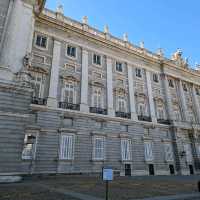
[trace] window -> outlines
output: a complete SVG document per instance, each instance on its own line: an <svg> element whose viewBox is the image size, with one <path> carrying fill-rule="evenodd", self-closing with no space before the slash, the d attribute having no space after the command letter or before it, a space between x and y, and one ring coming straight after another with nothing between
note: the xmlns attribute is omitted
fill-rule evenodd
<svg viewBox="0 0 200 200"><path fill-rule="evenodd" d="M188 162L192 162L193 158L192 160L192 156L191 145L189 144L185 144L184 146L184 150L186 154L186 161Z"/></svg>
<svg viewBox="0 0 200 200"><path fill-rule="evenodd" d="M74 57L75 59L76 55L76 47L75 47L68 45L67 48L67 55L71 57Z"/></svg>
<svg viewBox="0 0 200 200"><path fill-rule="evenodd" d="M174 160L173 156L172 145L170 144L164 144L165 156L165 161L169 162Z"/></svg>
<svg viewBox="0 0 200 200"><path fill-rule="evenodd" d="M74 158L74 135L66 135L62 134L61 136L60 151L60 159L69 160L73 160Z"/></svg>
<svg viewBox="0 0 200 200"><path fill-rule="evenodd" d="M126 102L123 96L118 96L117 102L118 101L117 107L117 111L122 112L126 112Z"/></svg>
<svg viewBox="0 0 200 200"><path fill-rule="evenodd" d="M187 88L186 84L183 84L183 90L187 92Z"/></svg>
<svg viewBox="0 0 200 200"><path fill-rule="evenodd" d="M93 97L93 107L100 108L102 107L102 92L101 88L94 88Z"/></svg>
<svg viewBox="0 0 200 200"><path fill-rule="evenodd" d="M123 67L122 63L118 62L116 62L116 71L121 72L123 72Z"/></svg>
<svg viewBox="0 0 200 200"><path fill-rule="evenodd" d="M153 74L153 81L157 83L159 82L158 75L159 74Z"/></svg>
<svg viewBox="0 0 200 200"><path fill-rule="evenodd" d="M200 95L199 88L195 88L196 92L196 95L200 96L198 95Z"/></svg>
<svg viewBox="0 0 200 200"><path fill-rule="evenodd" d="M152 161L153 159L152 143L153 142L146 142L144 143L145 157L145 161Z"/></svg>
<svg viewBox="0 0 200 200"><path fill-rule="evenodd" d="M169 87L174 88L174 83L172 79L170 79L168 80L169 86Z"/></svg>
<svg viewBox="0 0 200 200"><path fill-rule="evenodd" d="M44 74L39 73L36 73L32 74L32 77L31 86L33 90L33 97L42 98L43 98L44 89L44 85L45 79L43 75Z"/></svg>
<svg viewBox="0 0 200 200"><path fill-rule="evenodd" d="M36 44L38 47L45 48L46 50L47 46L47 37L46 36L38 35L36 37Z"/></svg>
<svg viewBox="0 0 200 200"><path fill-rule="evenodd" d="M101 56L96 54L93 54L93 64L100 65L101 65Z"/></svg>
<svg viewBox="0 0 200 200"><path fill-rule="evenodd" d="M160 119L164 119L164 113L163 109L158 109L157 114L157 118Z"/></svg>
<svg viewBox="0 0 200 200"><path fill-rule="evenodd" d="M70 81L69 82L65 82L65 85L64 85L62 97L63 101L68 103L75 104L76 100L75 99L75 89L74 82Z"/></svg>
<svg viewBox="0 0 200 200"><path fill-rule="evenodd" d="M105 158L105 139L104 137L100 137L99 135L99 137L95 136L94 139L94 144L93 155L93 159L96 160L104 160Z"/></svg>
<svg viewBox="0 0 200 200"><path fill-rule="evenodd" d="M30 134L26 134L24 140L24 145L22 153L22 159L33 159L35 158L36 144L36 135Z"/></svg>
<svg viewBox="0 0 200 200"><path fill-rule="evenodd" d="M140 78L142 77L142 70L140 68L136 68L136 76Z"/></svg>
<svg viewBox="0 0 200 200"><path fill-rule="evenodd" d="M131 159L131 140L129 139L122 139L121 142L121 153L122 161L130 161Z"/></svg>
<svg viewBox="0 0 200 200"><path fill-rule="evenodd" d="M140 116L144 116L145 114L145 108L144 104L138 104L138 115Z"/></svg>

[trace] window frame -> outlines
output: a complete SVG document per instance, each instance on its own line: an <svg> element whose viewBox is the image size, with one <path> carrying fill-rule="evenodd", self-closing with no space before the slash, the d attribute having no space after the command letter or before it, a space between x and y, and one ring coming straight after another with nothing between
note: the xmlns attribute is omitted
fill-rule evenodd
<svg viewBox="0 0 200 200"><path fill-rule="evenodd" d="M135 77L141 79L143 78L142 69L143 68L136 67L135 70ZM141 71L140 72L140 73L137 72ZM139 76L139 74L140 74L140 75Z"/></svg>
<svg viewBox="0 0 200 200"><path fill-rule="evenodd" d="M106 150L106 137L104 136L100 136L96 135L94 136L93 137L93 152L92 159L95 161L103 161L105 160ZM96 140L102 140L103 142L103 148L101 147L102 152L100 153L102 153L102 157L97 157L97 151L96 144Z"/></svg>
<svg viewBox="0 0 200 200"><path fill-rule="evenodd" d="M75 134L71 133L61 133L60 138L59 153L59 160L65 160L67 161L74 160L75 154L74 156L75 152ZM63 148L65 148L61 145L63 145L63 137L71 137L72 141L72 145L71 143L72 146L70 150L71 150L70 155L71 153L71 157L64 157L62 151L63 153ZM66 146L64 147L66 148ZM64 150L66 151L66 149Z"/></svg>
<svg viewBox="0 0 200 200"><path fill-rule="evenodd" d="M131 139L127 138L121 138L121 160L125 162L127 161L131 161L132 159L132 143ZM127 149L123 149L124 145L123 147L123 142L127 142ZM126 157L126 153L125 153L127 150L127 159Z"/></svg>
<svg viewBox="0 0 200 200"><path fill-rule="evenodd" d="M65 54L68 58L76 60L78 55L77 48L78 50L77 46L76 46L72 44L66 44L66 47ZM75 56L68 55L68 48L70 47L75 48Z"/></svg>
<svg viewBox="0 0 200 200"><path fill-rule="evenodd" d="M45 84L46 78L44 74L36 72L33 72L32 74L32 78L33 77L35 78L31 80L31 84L33 84L34 85L34 89L32 86L32 85L31 86L33 90L33 97L42 98L44 98L44 94ZM35 95L34 95L36 91L35 90L36 86L35 88L36 84L39 84L39 93L38 97ZM38 81L38 78L41 78L41 81Z"/></svg>
<svg viewBox="0 0 200 200"><path fill-rule="evenodd" d="M158 84L159 82L159 74L155 73L153 73L153 82ZM156 78L155 79L155 77L156 77Z"/></svg>
<svg viewBox="0 0 200 200"><path fill-rule="evenodd" d="M63 84L61 99L62 102L65 102L71 104L76 104L76 99L77 101L76 96L76 85L75 81L69 80L65 80ZM73 93L73 101L72 103L68 101L65 101L65 92L68 90L69 93L72 91ZM66 85L68 84L70 86L71 84L73 87L73 88L71 91L71 88L69 87L67 89Z"/></svg>
<svg viewBox="0 0 200 200"><path fill-rule="evenodd" d="M145 141L144 144L144 154L145 160L146 162L150 162L154 160L153 149L153 142L151 141L147 141L149 142ZM149 147L150 146L151 147L150 150L147 151L147 150ZM148 156L147 153L147 152L150 152ZM152 157L147 157L150 155ZM151 153L150 151L151 149Z"/></svg>
<svg viewBox="0 0 200 200"><path fill-rule="evenodd" d="M35 33L34 47L39 49L42 50L48 50L49 37L47 35L40 33ZM38 46L37 44L37 40L38 36L45 38L46 38L46 47Z"/></svg>
<svg viewBox="0 0 200 200"><path fill-rule="evenodd" d="M124 96L120 95L117 95L116 108L117 112L122 112L126 113L127 111L127 102ZM120 104L119 106L120 102L121 101L124 105L124 111L121 111L120 108Z"/></svg>
<svg viewBox="0 0 200 200"><path fill-rule="evenodd" d="M169 79L168 80L168 86L171 88L175 88L174 81L175 80Z"/></svg>
<svg viewBox="0 0 200 200"><path fill-rule="evenodd" d="M167 162L173 162L174 161L174 157L172 145L171 143L165 143L164 146L165 160ZM169 146L170 152L167 152L167 149Z"/></svg>
<svg viewBox="0 0 200 200"><path fill-rule="evenodd" d="M99 87L93 87L92 90L92 107L100 108L103 108L103 89ZM100 100L101 101L97 103L99 103L101 104L98 104L98 107L95 106L95 102L94 98L95 100L95 95L96 93L94 92L98 91L98 93L99 93L97 97L98 101ZM100 97L99 95L100 93Z"/></svg>
<svg viewBox="0 0 200 200"><path fill-rule="evenodd" d="M115 61L115 71L118 73L123 74L124 73L124 69L123 62L117 61ZM117 64L121 64L121 67L122 71L117 70Z"/></svg>
<svg viewBox="0 0 200 200"><path fill-rule="evenodd" d="M93 53L92 56L92 64L98 67L102 67L102 55L101 55L97 53ZM100 59L100 64L95 63L94 60L94 56L98 57L99 55Z"/></svg>

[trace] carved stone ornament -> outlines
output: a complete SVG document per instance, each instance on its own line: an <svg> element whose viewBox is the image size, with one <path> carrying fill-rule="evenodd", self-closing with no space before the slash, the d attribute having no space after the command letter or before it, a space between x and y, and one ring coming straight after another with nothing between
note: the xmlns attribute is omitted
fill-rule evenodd
<svg viewBox="0 0 200 200"><path fill-rule="evenodd" d="M34 11L35 14L38 15L39 15L44 7L44 6L46 2L46 0L35 0Z"/></svg>
<svg viewBox="0 0 200 200"><path fill-rule="evenodd" d="M177 49L177 50L172 56L172 60L178 65L184 68L188 68L189 64L188 62L188 58L183 59L182 56L182 50L181 49Z"/></svg>

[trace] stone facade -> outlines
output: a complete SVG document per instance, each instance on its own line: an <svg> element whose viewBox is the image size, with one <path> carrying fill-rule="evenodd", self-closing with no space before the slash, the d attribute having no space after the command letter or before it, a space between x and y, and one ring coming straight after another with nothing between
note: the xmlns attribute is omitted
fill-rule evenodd
<svg viewBox="0 0 200 200"><path fill-rule="evenodd" d="M10 21L4 30L13 32L7 35L2 43L1 54L1 69L5 76L0 76L0 119L0 146L2 150L0 154L0 174L75 173L100 173L103 166L110 166L121 175L159 175L199 173L200 143L200 114L199 110L200 98L200 71L189 68L187 60L182 59L182 52L178 49L171 59L165 58L161 50L157 53L153 53L144 48L144 44L138 47L130 43L126 34L123 40L113 37L107 27L101 32L89 26L85 16L82 23L76 21L64 16L62 6L55 12L45 9L40 13L34 11L44 5L44 1L28 1L16 0L12 9ZM17 20L25 18L26 29L16 26ZM20 51L13 56L13 52L17 47ZM13 40L20 34L19 41Z"/></svg>

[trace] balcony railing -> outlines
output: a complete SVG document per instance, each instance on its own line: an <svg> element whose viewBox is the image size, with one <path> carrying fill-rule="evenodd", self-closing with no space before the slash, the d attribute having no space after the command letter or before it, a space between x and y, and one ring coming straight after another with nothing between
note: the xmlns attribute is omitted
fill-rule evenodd
<svg viewBox="0 0 200 200"><path fill-rule="evenodd" d="M129 119L131 119L131 113L119 112L118 110L116 113L116 117L124 118Z"/></svg>
<svg viewBox="0 0 200 200"><path fill-rule="evenodd" d="M157 119L157 122L161 124L171 125L169 124L171 124L170 120L164 119Z"/></svg>
<svg viewBox="0 0 200 200"><path fill-rule="evenodd" d="M80 105L78 104L74 104L66 102L59 102L59 108L65 109L76 110L80 110Z"/></svg>
<svg viewBox="0 0 200 200"><path fill-rule="evenodd" d="M32 104L42 105L46 105L47 104L47 100L48 99L44 98L33 97L32 100Z"/></svg>
<svg viewBox="0 0 200 200"><path fill-rule="evenodd" d="M100 114L107 115L107 110L102 108L94 107L90 107L90 113L95 113Z"/></svg>
<svg viewBox="0 0 200 200"><path fill-rule="evenodd" d="M152 122L152 120L150 116L147 116L139 115L138 118L139 121L143 121Z"/></svg>

